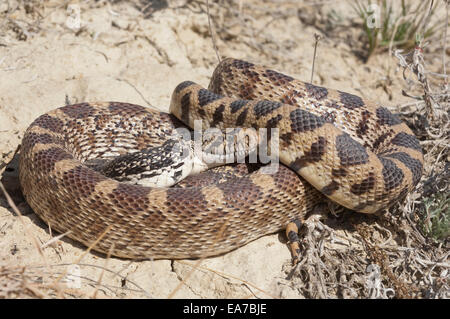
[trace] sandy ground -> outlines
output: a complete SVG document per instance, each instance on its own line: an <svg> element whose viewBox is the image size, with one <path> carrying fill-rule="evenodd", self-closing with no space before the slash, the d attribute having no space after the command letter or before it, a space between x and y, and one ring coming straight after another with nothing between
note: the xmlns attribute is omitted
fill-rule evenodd
<svg viewBox="0 0 450 319"><path fill-rule="evenodd" d="M95 2L91 1L79 3L81 24L78 29L62 1L45 1L11 11L14 1L1 1L0 12L11 21L4 19L0 34L0 163L7 164L13 156L27 126L39 115L63 104L85 101L118 101L134 103L167 111L173 88L182 81L191 80L206 86L217 61L209 33L207 15L197 2L187 5L185 1L169 1L168 7L149 6L145 11L140 1ZM145 297L160 298L172 297L179 298L301 298L305 297L290 277L290 254L283 234L268 235L226 255L197 262L191 260L175 261L165 260L134 262L86 252L86 248L65 237L39 251L36 247L48 243L55 234L50 234L47 226L33 213L20 196L13 166L4 172L4 183L24 217L19 218L4 198L0 198L0 265L23 266L32 271L63 275L71 264L77 263L82 277L81 286L73 296L85 296L135 298ZM344 0L331 8L339 14L342 28L325 34L326 27L314 6L286 5L288 14L280 16L276 5L264 2L265 11L254 0L240 9L238 0L233 11L254 19L233 24L227 11L214 4L212 10L217 32L217 45L221 55L245 59L267 65L301 79L310 80L314 49L314 33L324 36L319 43L315 65L314 83L352 93L378 101L396 111L398 106L411 100L400 94L404 83L396 67L396 60L386 54L374 56L366 65L356 56L353 39L360 31L350 29L353 14ZM359 245L352 232L345 229L337 229L338 234ZM245 29L250 22L253 35Z"/></svg>

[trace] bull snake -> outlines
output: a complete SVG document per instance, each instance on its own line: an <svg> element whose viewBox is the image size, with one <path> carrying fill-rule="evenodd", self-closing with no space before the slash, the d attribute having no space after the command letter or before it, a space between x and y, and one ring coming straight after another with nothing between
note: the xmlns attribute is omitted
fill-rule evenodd
<svg viewBox="0 0 450 319"><path fill-rule="evenodd" d="M355 95L302 82L291 77L252 63L229 58L221 61L214 71L208 90L190 81L179 84L172 94L170 114L132 104L113 102L84 103L57 108L37 118L26 131L22 143L19 175L23 194L34 211L55 230L62 232L70 231L68 236L88 246L109 229L93 249L106 253L113 247L112 255L134 259L153 258L190 258L211 256L227 252L261 236L284 229L292 221L300 220L325 197L343 206L362 213L374 213L392 205L411 191L421 178L423 166L423 155L418 141L409 128L383 106L363 99ZM183 123L192 128L194 120L202 120L203 128L218 127L279 128L279 157L282 165L276 174L264 174L258 171L217 183L175 188L152 188L118 182L95 171L85 165L86 161L144 149L150 145L159 145Z"/></svg>

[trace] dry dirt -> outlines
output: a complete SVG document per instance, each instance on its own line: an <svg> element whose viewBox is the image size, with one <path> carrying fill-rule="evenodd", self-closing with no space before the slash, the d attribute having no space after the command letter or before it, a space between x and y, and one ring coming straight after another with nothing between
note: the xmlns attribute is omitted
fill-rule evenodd
<svg viewBox="0 0 450 319"><path fill-rule="evenodd" d="M85 247L65 237L42 247L56 235L31 210L20 195L15 164L5 167L13 157L27 126L42 113L65 104L86 101L123 101L167 111L172 91L180 81L191 80L206 86L217 61L208 26L205 1L28 1L0 0L0 168L3 172L3 183L23 216L18 216L0 192L0 297L109 297L118 298L350 298L389 297L439 298L448 297L448 242L437 244L423 237L415 224L423 192L412 193L404 203L382 216L357 216L347 213L312 224L303 241L304 264L292 269L284 233L269 235L225 255L200 261L190 260L177 261L163 260L135 262L88 252ZM306 81L310 81L316 33L321 35L315 60L314 83L359 95L388 106L393 112L419 108L400 92L406 85L396 59L387 52L376 54L366 63L360 58L363 48L359 39L362 29L355 24L357 17L345 0L316 5L311 1L254 1L211 1L211 11L218 50L221 56L231 56L263 64ZM429 70L442 74L442 40L439 32L424 54ZM436 168L426 167L423 182L433 174L448 171L448 138ZM75 269L81 276L81 288L69 288L58 278ZM69 8L80 8L80 26L76 22L76 13ZM437 159L433 154L427 163ZM445 16L445 5L441 9Z"/></svg>

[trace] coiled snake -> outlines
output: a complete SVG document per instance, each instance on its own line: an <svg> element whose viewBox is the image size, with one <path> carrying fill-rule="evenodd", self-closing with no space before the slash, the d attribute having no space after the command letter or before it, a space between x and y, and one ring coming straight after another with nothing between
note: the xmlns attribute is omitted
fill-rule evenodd
<svg viewBox="0 0 450 319"><path fill-rule="evenodd" d="M68 236L88 246L110 227L93 249L107 253L114 244L112 255L130 258L187 258L211 256L227 252L261 236L283 229L292 221L300 219L326 196L331 200L350 209L364 213L374 213L384 209L405 196L418 182L422 175L423 157L419 142L407 126L384 107L351 94L305 83L267 68L236 59L224 59L215 70L208 90L191 82L182 82L173 92L170 110L181 122L172 115L135 105L115 102L78 104L58 108L37 118L24 133L20 158L20 181L24 196L35 212L54 229L61 232L71 231ZM212 126L221 128L232 127L279 128L279 158L283 164L276 174L265 174L258 171L216 183L176 188L153 188L127 184L107 177L84 165L85 161L136 151L161 142L183 123L192 127L195 120L202 120L204 128Z"/></svg>

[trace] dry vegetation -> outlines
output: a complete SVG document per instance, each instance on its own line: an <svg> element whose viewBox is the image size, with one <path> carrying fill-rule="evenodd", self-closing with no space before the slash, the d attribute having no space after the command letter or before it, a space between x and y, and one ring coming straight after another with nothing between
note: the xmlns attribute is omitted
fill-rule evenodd
<svg viewBox="0 0 450 319"><path fill-rule="evenodd" d="M379 216L364 216L343 211L334 215L318 212L311 217L302 233L303 260L296 267L286 264L283 279L280 284L291 287L307 298L450 298L449 272L450 176L449 98L447 68L450 50L447 46L449 34L447 30L449 4L444 1L422 1L419 7L397 19L393 24L384 26L386 35L369 33L360 26L364 23L358 15L367 3L360 1L352 20L343 18L339 9L330 9L328 1L285 1L281 0L249 1L210 1L211 27L219 55L230 54L229 48L240 43L264 58L267 64L277 65L279 69L289 70L298 67L297 45L288 39L275 37L266 28L295 15L304 25L314 29L321 38L317 46L317 55L321 55L321 41L335 44L336 50L344 43L359 60L361 69L369 56L383 55L397 58L398 69L389 68L378 85L394 100L402 96L408 98L394 109L419 138L425 154L425 171L416 191L408 195L405 201ZM47 265L41 266L0 265L0 297L8 298L37 297L57 297L76 298L95 297L98 289L108 289L101 285L101 275L98 281L83 279L83 284L94 290L71 290L57 285L64 274L56 265ZM46 32L44 7L49 6L53 10L63 10L70 1L60 2L24 0L18 1L7 0L0 8L0 46L6 46L1 36L13 37L17 41L29 41L35 34ZM152 15L159 10L187 10L201 16L206 14L207 8L204 1L137 1L112 1L84 1L83 10L104 5L113 11L116 4L127 3L141 11L143 19L152 19ZM414 10L420 11L422 24L412 26L410 31L404 24L414 18ZM197 32L210 39L210 30L199 24ZM444 13L437 17L422 15L432 6L435 13ZM410 38L420 33L425 37L412 45ZM404 33L401 43L396 43L398 28ZM136 285L133 289L146 296L144 292ZM213 54L205 60L215 63ZM399 93L398 86L404 87Z"/></svg>

